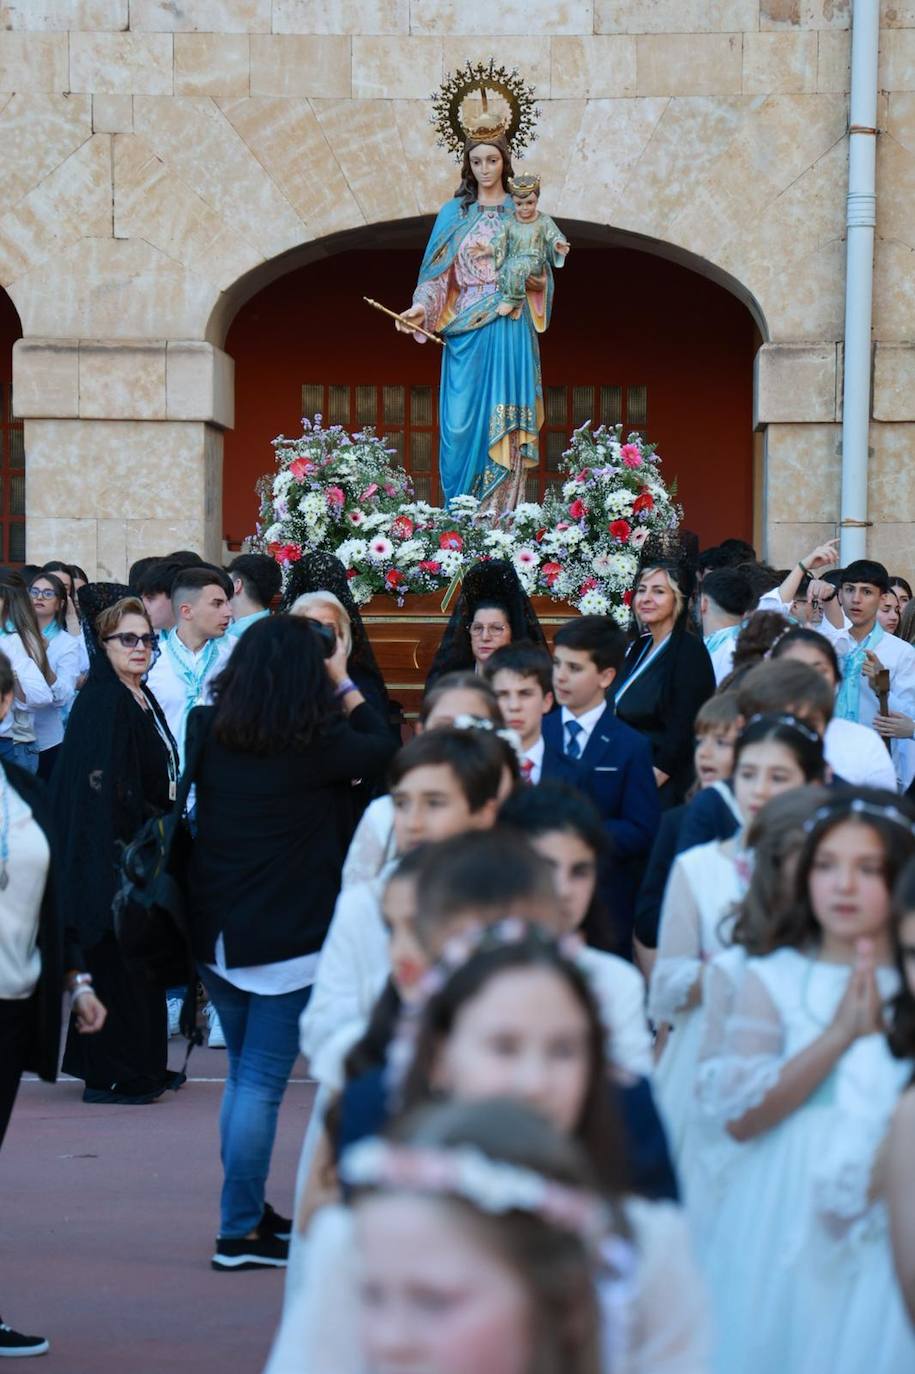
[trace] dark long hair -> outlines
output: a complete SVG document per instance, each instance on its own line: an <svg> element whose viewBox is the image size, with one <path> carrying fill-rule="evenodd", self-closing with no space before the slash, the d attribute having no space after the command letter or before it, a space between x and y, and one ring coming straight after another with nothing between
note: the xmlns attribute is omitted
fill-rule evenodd
<svg viewBox="0 0 915 1374"><path fill-rule="evenodd" d="M465 144L461 168L461 181L454 194L455 198L460 197L462 211L466 212L470 205L478 200L478 186L470 165L470 153L476 148L482 145L495 147L500 153L503 159L502 176L503 191L508 194L508 179L514 175L511 157L511 149L505 135L486 138L469 138Z"/></svg>
<svg viewBox="0 0 915 1374"><path fill-rule="evenodd" d="M888 888L892 890L902 869L915 854L915 835L903 824L879 813L888 809L915 823L915 811L910 804L896 794L878 789L844 788L831 791L828 803L813 817L799 858L795 875L793 900L774 912L762 937L749 944L735 933L733 942L746 945L753 954L767 954L783 947L803 948L820 943L821 928L813 910L809 893L810 879L817 852L823 840L838 826L850 821L868 826L879 837L884 853L884 877ZM860 811L855 809L856 803L861 803L874 810Z"/></svg>
<svg viewBox="0 0 915 1374"><path fill-rule="evenodd" d="M915 914L915 859L910 859L900 873L893 892L893 913L892 934L897 967L901 980L901 990L890 1004L890 1027L888 1036L890 1047L894 1055L901 1059L915 1059L915 993L910 984L911 972L903 962L900 927L903 919Z"/></svg>
<svg viewBox="0 0 915 1374"><path fill-rule="evenodd" d="M337 711L318 636L309 620L283 615L256 622L243 634L228 663L213 683L212 693L216 708L213 724L213 737L230 749L261 755L276 754L301 748L311 743Z"/></svg>
<svg viewBox="0 0 915 1374"><path fill-rule="evenodd" d="M31 578L28 584L29 594L36 583L43 580L50 583L59 603L53 618L58 627L62 630L66 630L67 619L68 595L65 585L54 572L40 571Z"/></svg>
<svg viewBox="0 0 915 1374"><path fill-rule="evenodd" d="M41 631L25 581L18 573L4 570L0 572L0 610L2 614L4 629L8 624L19 635L26 653L35 663L47 681L51 673L46 648L46 640Z"/></svg>
<svg viewBox="0 0 915 1374"><path fill-rule="evenodd" d="M563 953L556 941L541 929L531 924L518 938L507 943L501 941L496 927L484 932L476 949L429 998L421 1012L414 1057L404 1082L402 1103L404 1110L432 1101L436 1096L432 1078L441 1046L452 1032L462 1008L481 993L490 980L510 970L533 968L548 969L563 981L585 1013L588 1022L590 1071L586 1094L575 1135L585 1149L602 1184L611 1196L620 1197L628 1185L622 1134L611 1104L609 1075L605 1052L605 1030L595 998L585 974Z"/></svg>

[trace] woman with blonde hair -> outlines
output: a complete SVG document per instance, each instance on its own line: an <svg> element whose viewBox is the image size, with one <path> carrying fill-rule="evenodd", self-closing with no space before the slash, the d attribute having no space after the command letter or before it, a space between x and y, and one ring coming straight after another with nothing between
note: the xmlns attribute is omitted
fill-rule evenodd
<svg viewBox="0 0 915 1374"><path fill-rule="evenodd" d="M684 801L693 780L694 722L699 709L715 690L715 677L711 659L703 642L688 630L688 607L695 580L693 561L688 549L660 535L645 542L641 566L633 589L632 606L635 632L620 673L609 690L618 718L647 737L652 749L654 770L661 806L666 810Z"/></svg>

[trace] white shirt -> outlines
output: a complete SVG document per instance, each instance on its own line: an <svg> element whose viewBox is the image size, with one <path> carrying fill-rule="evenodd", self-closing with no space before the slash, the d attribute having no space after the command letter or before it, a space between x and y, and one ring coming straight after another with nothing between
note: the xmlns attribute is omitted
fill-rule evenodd
<svg viewBox="0 0 915 1374"><path fill-rule="evenodd" d="M262 965L227 968L225 958L224 934L220 933L215 945L215 962L208 966L212 971L236 988L254 994L269 996L281 995L307 987L313 983L320 955L316 952Z"/></svg>
<svg viewBox="0 0 915 1374"><path fill-rule="evenodd" d="M739 624L728 628L734 632L729 634L713 650L709 649L708 639L712 636L704 636L704 641L709 652L717 686L728 676L732 669L737 639L741 628Z"/></svg>
<svg viewBox="0 0 915 1374"><path fill-rule="evenodd" d="M640 1077L649 1077L653 1067L652 1043L646 1016L646 989L644 979L637 968L618 956L586 946L580 950L577 961L586 974L593 988L608 1036L607 1053L613 1063Z"/></svg>
<svg viewBox="0 0 915 1374"><path fill-rule="evenodd" d="M329 1071L317 1069L315 1061L328 1043L341 1037L346 1050L363 1032L369 1016L390 972L389 938L381 916L381 895L390 870L390 865L376 880L347 887L339 895L331 922L321 950L310 1000L300 1019L300 1041L302 1052L312 1063L312 1072L326 1082L330 1076Z"/></svg>
<svg viewBox="0 0 915 1374"><path fill-rule="evenodd" d="M27 653L18 632L4 633L0 634L0 649L9 660L25 699L14 698L16 707L30 712L37 707L51 705L53 701L53 692L37 665ZM14 712L10 711L0 725L0 737L9 737L13 734Z"/></svg>
<svg viewBox="0 0 915 1374"><path fill-rule="evenodd" d="M177 673L168 650L164 646L148 674L146 681L163 711L170 730L177 743L182 767L184 762L184 740L188 710L188 686ZM238 640L224 637L216 642L218 652L202 682L200 692L189 706L211 703L211 686L214 679L224 667ZM192 656L196 659L208 649L206 644Z"/></svg>
<svg viewBox="0 0 915 1374"><path fill-rule="evenodd" d="M890 670L889 708L915 718L915 649L905 641L885 633L873 650L883 667ZM879 701L868 680L862 675L859 682L858 720L861 725L870 726L879 711ZM830 639L839 658L860 648L860 644L846 631L839 631L831 625L825 631L823 621L817 628Z"/></svg>
<svg viewBox="0 0 915 1374"><path fill-rule="evenodd" d="M826 760L837 776L852 785L896 790L897 780L892 758L880 736L870 726L834 717L828 724L824 738L824 751Z"/></svg>
<svg viewBox="0 0 915 1374"><path fill-rule="evenodd" d="M567 707L563 706L561 711L563 732L563 753L566 753L569 737L566 728L568 722L576 720L583 731L576 736L579 746L579 758L583 754L593 731L598 721L606 708L606 702L602 701L599 705L579 716L575 716Z"/></svg>
<svg viewBox="0 0 915 1374"><path fill-rule="evenodd" d="M523 755L524 760L528 761L532 764L529 776L529 782L534 785L538 784L541 778L543 760L545 749L545 742L541 734L538 739Z"/></svg>
<svg viewBox="0 0 915 1374"><path fill-rule="evenodd" d="M372 800L363 813L349 846L342 873L342 888L374 880L388 863L397 856L394 835L394 808L391 796L386 794Z"/></svg>
<svg viewBox="0 0 915 1374"><path fill-rule="evenodd" d="M34 820L30 808L3 776L0 780L0 787L5 788L9 809L9 858L7 862L8 885L0 891L0 1000L23 1000L31 996L37 985L41 969L41 957L37 944L41 903L45 886L50 858L48 843L42 830Z"/></svg>
<svg viewBox="0 0 915 1374"><path fill-rule="evenodd" d="M36 708L34 712L34 725L35 739L40 752L60 744L63 738L65 714L71 706L76 694L76 681L80 674L80 639L63 630L46 641L46 649L50 666L56 675L56 681L52 689L53 704Z"/></svg>

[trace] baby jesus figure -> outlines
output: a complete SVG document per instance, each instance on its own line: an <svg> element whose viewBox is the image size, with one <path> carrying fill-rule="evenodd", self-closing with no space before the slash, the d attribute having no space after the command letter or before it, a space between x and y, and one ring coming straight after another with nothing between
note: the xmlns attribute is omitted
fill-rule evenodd
<svg viewBox="0 0 915 1374"><path fill-rule="evenodd" d="M508 189L514 204L514 215L489 246L480 250L480 256L492 256L503 300L495 311L499 315L519 319L524 302L528 277L541 277L548 261L556 268L562 267L571 246L552 219L538 210L541 183L539 175L523 174L508 179Z"/></svg>

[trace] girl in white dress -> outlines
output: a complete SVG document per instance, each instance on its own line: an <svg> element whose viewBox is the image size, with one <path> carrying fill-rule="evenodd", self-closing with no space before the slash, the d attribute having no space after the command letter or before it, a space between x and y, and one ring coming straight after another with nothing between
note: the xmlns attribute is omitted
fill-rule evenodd
<svg viewBox="0 0 915 1374"><path fill-rule="evenodd" d="M909 1332L909 1350L883 1341L890 1267L888 1235L868 1197L880 1184L874 1167L894 1108L912 1067L892 1057L885 1035L885 1007L900 986L891 951L891 886L902 866L915 852L912 812L891 793L839 793L812 816L797 869L794 903L774 913L766 930L734 931L749 956L731 985L720 975L709 982L706 1034L697 1082L701 1106L739 1144L719 1158L724 1175L719 1207L699 1242L716 1318L716 1370L723 1374L836 1374L897 1374L915 1367L915 1335Z"/></svg>
<svg viewBox="0 0 915 1374"><path fill-rule="evenodd" d="M737 740L734 757L734 795L745 824L733 838L699 845L677 856L671 871L661 911L658 951L650 982L649 1013L659 1030L660 1052L654 1076L655 1095L665 1120L670 1145L682 1173L688 1171L688 1138L692 1119L695 1076L702 1033L703 980L708 963L727 946L734 912L746 889L750 864L745 829L772 797L823 778L824 767L822 740L809 727L790 716L763 716L752 719Z"/></svg>

